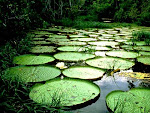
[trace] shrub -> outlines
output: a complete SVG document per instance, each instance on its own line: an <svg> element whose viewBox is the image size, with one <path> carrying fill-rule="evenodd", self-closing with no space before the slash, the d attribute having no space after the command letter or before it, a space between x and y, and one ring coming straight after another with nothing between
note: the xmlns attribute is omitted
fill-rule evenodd
<svg viewBox="0 0 150 113"><path fill-rule="evenodd" d="M135 31L137 32L133 32L133 34L132 34L134 38L134 40L141 41L145 41L146 43L146 45L150 45L150 32L148 31Z"/></svg>

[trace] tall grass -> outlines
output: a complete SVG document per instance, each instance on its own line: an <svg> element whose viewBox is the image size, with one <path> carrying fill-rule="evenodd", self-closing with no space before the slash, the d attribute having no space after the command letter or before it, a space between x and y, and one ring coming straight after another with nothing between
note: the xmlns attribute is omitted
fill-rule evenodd
<svg viewBox="0 0 150 113"><path fill-rule="evenodd" d="M45 112L54 113L64 113L64 112L61 108L57 108L57 109L50 106L42 105L43 104L38 104L29 99L29 96L30 88L33 84L34 83L29 83L27 84L20 82L9 81L2 78L1 76L4 74L5 70L6 69L10 67L15 66L12 62L14 57L18 55L24 54L28 53L28 52L32 46L31 41L32 41L32 37L35 37L31 34L27 34L24 38L20 37L22 38L19 37L14 40L12 40L8 42L3 46L1 46L0 57L1 58L0 61L1 62L0 67L0 81L1 85L0 92L0 113L9 113L7 112L16 113L47 113ZM54 102L53 104L55 104Z"/></svg>
<svg viewBox="0 0 150 113"><path fill-rule="evenodd" d="M150 31L144 31L140 30L142 31L136 31L132 33L133 37L134 37L133 40L138 41L145 41L146 45L150 45Z"/></svg>

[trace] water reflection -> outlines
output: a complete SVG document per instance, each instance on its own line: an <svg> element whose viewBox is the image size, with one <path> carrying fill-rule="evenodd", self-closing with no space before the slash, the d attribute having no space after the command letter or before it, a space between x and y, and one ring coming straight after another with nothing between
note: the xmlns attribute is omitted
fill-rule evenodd
<svg viewBox="0 0 150 113"><path fill-rule="evenodd" d="M107 94L114 90L121 90L125 91L129 90L129 82L130 84L129 80L130 81L132 80L128 78L127 77L123 77L119 76L116 74L113 76L109 76L105 75L101 80L94 81L94 83L95 83L100 87L101 91L100 98L94 103L83 108L77 109L72 112L75 113L109 113L109 111L107 109L105 101L105 98ZM133 81L133 79L132 82L135 86L136 88L140 83L140 81L136 80Z"/></svg>

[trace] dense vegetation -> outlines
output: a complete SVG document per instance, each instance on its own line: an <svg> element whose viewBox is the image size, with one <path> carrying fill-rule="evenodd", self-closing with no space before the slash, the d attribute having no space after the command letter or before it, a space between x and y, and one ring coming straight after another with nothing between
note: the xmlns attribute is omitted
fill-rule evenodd
<svg viewBox="0 0 150 113"><path fill-rule="evenodd" d="M0 25L0 29L1 36L3 36L1 40L8 39L15 37L19 35L22 35L24 31L35 28L40 27L45 27L49 25L50 24L57 24L66 23L70 22L70 26L74 24L73 23L71 24L70 20L81 20L74 22L79 23L81 21L98 21L102 21L103 18L110 18L117 22L132 22L136 23L140 25L150 26L150 1L148 0L94 0L42 0L30 0L32 1L24 0L17 1L17 0L12 1L8 0L1 0L0 2L1 6Z"/></svg>
<svg viewBox="0 0 150 113"><path fill-rule="evenodd" d="M150 0L0 0L0 13L1 11L0 20L0 32L1 36L0 41L0 49L1 47L0 56L0 74L3 74L3 70L7 69L9 67L15 66L12 61L15 56L27 53L32 46L31 41L32 37L35 37L28 33L28 32L37 28L46 28L50 26L57 25L61 25L70 27L83 28L93 27L100 28L111 28L113 24L109 24L103 23L103 20L108 19L114 22L136 23L137 25L150 26ZM0 110L0 111L5 112L11 111L12 112L48 112L49 110L53 112L62 112L62 110L52 108L34 103L30 100L28 100L29 87L33 84L25 84L16 83L9 81L7 81L0 79L2 85L0 91L1 92L0 97L1 102L0 106L5 108ZM139 31L141 32L134 32L133 34L135 38L134 41L141 41L146 40L148 46L150 42L150 32ZM127 23L123 25L128 25Z"/></svg>

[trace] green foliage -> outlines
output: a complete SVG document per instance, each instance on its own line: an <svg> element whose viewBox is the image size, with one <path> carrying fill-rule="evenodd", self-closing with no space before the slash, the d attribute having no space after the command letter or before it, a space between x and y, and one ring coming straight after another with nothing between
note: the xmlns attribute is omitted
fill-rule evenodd
<svg viewBox="0 0 150 113"><path fill-rule="evenodd" d="M94 21L90 21L78 20L79 19L72 21L72 20L68 18L65 18L60 21L59 22L64 26L77 28L81 29L86 28L112 28L112 26L107 23L98 22ZM82 17L80 18L84 19L84 17Z"/></svg>
<svg viewBox="0 0 150 113"><path fill-rule="evenodd" d="M134 38L133 37L133 41L145 41L146 43L146 45L150 45L150 32L148 31L135 31L137 32L133 32L133 34L132 34Z"/></svg>
<svg viewBox="0 0 150 113"><path fill-rule="evenodd" d="M6 45L1 47L0 56L1 57L0 62L2 62L0 66L0 70L3 70L11 66L13 66L13 63L12 62L14 57L21 54L26 53L29 51L32 46L31 41L31 37L33 37L29 34L27 34L24 38L20 39L18 36L18 39L10 41L5 44Z"/></svg>
<svg viewBox="0 0 150 113"><path fill-rule="evenodd" d="M0 107L4 109L0 109L0 113L1 112L5 113L4 112L8 113L6 112L21 113L32 113L30 112L37 113L37 112L40 113L48 112L53 113L69 113L64 111L60 108L52 108L52 107L40 104L38 104L29 99L28 95L29 97L30 87L34 84L26 84L18 82L5 81L1 79L0 78L1 85L2 83L0 90L1 94L0 92L0 101L1 99Z"/></svg>

